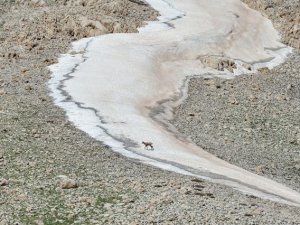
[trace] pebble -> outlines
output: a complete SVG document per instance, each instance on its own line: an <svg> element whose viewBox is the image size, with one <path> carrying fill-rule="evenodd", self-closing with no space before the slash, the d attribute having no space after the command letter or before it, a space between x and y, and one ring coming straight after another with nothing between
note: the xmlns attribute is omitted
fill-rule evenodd
<svg viewBox="0 0 300 225"><path fill-rule="evenodd" d="M5 186L9 185L9 181L5 179L0 179L0 186Z"/></svg>
<svg viewBox="0 0 300 225"><path fill-rule="evenodd" d="M62 178L60 182L60 187L63 189L69 189L78 188L78 185L76 181L67 177L62 177Z"/></svg>

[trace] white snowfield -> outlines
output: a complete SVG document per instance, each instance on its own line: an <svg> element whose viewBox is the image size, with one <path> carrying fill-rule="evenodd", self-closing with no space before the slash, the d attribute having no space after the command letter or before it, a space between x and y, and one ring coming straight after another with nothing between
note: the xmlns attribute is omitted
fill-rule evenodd
<svg viewBox="0 0 300 225"><path fill-rule="evenodd" d="M230 78L247 71L241 65L245 63L251 64L253 69L266 66L271 68L283 62L292 49L278 42L279 36L270 21L257 12L250 9L238 0L146 0L161 14L159 21L151 22L145 27L141 28L137 34L112 34L86 39L73 43L73 50L68 54L61 56L59 63L50 67L53 76L49 84L56 104L64 108L69 118L76 126L95 138L112 147L112 149L124 155L161 168L199 177L230 186L243 192L264 198L296 206L300 206L300 194L292 189L266 178L256 175L213 156L183 137L166 121L172 117L172 107L180 102L185 96L188 79L192 76L216 76ZM203 65L198 58L202 56L220 56L232 59L239 65L232 74L228 71L218 71ZM141 141L149 141L153 142L155 150L150 152L144 149Z"/></svg>

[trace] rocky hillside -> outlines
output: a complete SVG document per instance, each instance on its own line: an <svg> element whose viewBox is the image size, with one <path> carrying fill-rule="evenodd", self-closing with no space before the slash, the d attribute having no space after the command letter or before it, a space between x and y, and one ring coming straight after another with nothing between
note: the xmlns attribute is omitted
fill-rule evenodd
<svg viewBox="0 0 300 225"><path fill-rule="evenodd" d="M300 50L300 0L259 0L261 1L253 0L241 0L244 2L250 7L259 11L263 13L267 18L271 19L276 29L279 30L282 36L282 41L292 47Z"/></svg>

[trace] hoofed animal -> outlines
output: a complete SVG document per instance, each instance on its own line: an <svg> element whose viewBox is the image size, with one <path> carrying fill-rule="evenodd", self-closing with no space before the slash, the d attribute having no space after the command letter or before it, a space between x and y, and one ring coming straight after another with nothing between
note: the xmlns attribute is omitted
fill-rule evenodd
<svg viewBox="0 0 300 225"><path fill-rule="evenodd" d="M142 144L143 144L145 149L149 149L150 146L150 150L154 150L153 143L151 142L147 142L143 141Z"/></svg>

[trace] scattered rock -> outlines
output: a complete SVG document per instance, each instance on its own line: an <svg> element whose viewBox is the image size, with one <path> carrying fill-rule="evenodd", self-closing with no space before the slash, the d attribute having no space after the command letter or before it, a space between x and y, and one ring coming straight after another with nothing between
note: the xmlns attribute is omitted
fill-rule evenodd
<svg viewBox="0 0 300 225"><path fill-rule="evenodd" d="M0 89L0 95L2 95L6 94L5 90L4 89Z"/></svg>
<svg viewBox="0 0 300 225"><path fill-rule="evenodd" d="M256 167L255 166L255 170L257 174L264 174L265 166L264 165L260 165Z"/></svg>
<svg viewBox="0 0 300 225"><path fill-rule="evenodd" d="M19 54L15 52L7 52L9 53L2 54L2 58L3 57L7 59L14 59L19 58Z"/></svg>
<svg viewBox="0 0 300 225"><path fill-rule="evenodd" d="M252 71L252 65L250 64L245 63L242 65L246 70L251 71Z"/></svg>
<svg viewBox="0 0 300 225"><path fill-rule="evenodd" d="M31 85L27 85L25 88L25 90L29 91L33 90L33 87Z"/></svg>
<svg viewBox="0 0 300 225"><path fill-rule="evenodd" d="M258 69L258 72L261 74L265 75L269 73L271 71L266 67Z"/></svg>
<svg viewBox="0 0 300 225"><path fill-rule="evenodd" d="M205 181L199 178L194 178L190 180L193 182L201 183L205 183L203 182Z"/></svg>
<svg viewBox="0 0 300 225"><path fill-rule="evenodd" d="M78 188L78 185L76 181L67 177L68 176L59 176L61 179L60 183L60 187L63 189L69 189Z"/></svg>
<svg viewBox="0 0 300 225"><path fill-rule="evenodd" d="M0 186L5 186L9 185L9 181L5 179L0 179Z"/></svg>
<svg viewBox="0 0 300 225"><path fill-rule="evenodd" d="M199 57L200 60L204 66L221 71L223 71L227 70L231 72L232 73L234 69L236 69L237 68L235 63L234 61L223 57L211 56L207 56L203 57Z"/></svg>
<svg viewBox="0 0 300 225"><path fill-rule="evenodd" d="M205 187L205 186L197 184L198 185L193 185L193 187L195 190L202 191Z"/></svg>

